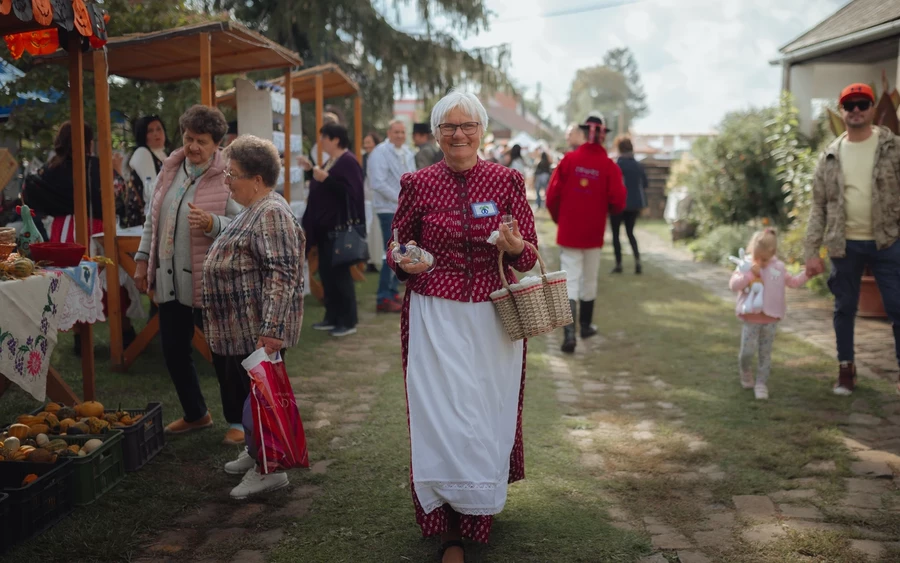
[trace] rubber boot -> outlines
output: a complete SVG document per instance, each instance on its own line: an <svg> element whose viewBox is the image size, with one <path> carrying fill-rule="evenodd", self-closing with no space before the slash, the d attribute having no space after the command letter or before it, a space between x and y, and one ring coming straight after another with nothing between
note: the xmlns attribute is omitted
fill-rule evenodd
<svg viewBox="0 0 900 563"><path fill-rule="evenodd" d="M580 314L581 336L584 339L596 335L598 332L596 325L592 324L592 320L595 300L589 301L580 301Z"/></svg>
<svg viewBox="0 0 900 563"><path fill-rule="evenodd" d="M565 353L574 353L576 345L576 325L574 319L576 319L577 309L577 302L574 300L569 300L574 322L564 327L564 340L560 350Z"/></svg>

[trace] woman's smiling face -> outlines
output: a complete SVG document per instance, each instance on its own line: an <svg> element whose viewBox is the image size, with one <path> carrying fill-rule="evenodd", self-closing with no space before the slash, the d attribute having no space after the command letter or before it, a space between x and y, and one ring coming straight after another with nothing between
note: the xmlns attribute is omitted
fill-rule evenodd
<svg viewBox="0 0 900 563"><path fill-rule="evenodd" d="M445 136L442 132L438 131L440 147L445 155L452 160L464 161L475 156L480 145L483 130L483 126L479 123L476 130L470 134L466 134L461 127L457 127L451 136ZM460 108L453 108L443 120L441 124L460 125L467 123L478 122L479 118L468 115Z"/></svg>

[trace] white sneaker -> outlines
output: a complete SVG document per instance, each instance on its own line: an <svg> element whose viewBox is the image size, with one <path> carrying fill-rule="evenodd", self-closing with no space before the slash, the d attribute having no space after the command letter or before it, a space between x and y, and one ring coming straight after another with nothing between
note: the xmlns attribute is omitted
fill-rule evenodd
<svg viewBox="0 0 900 563"><path fill-rule="evenodd" d="M245 447L241 452L236 460L228 462L223 466L226 473L234 475L241 475L246 473L250 469L254 468L256 464L255 459L249 455L247 448Z"/></svg>
<svg viewBox="0 0 900 563"><path fill-rule="evenodd" d="M754 395L757 400L767 400L769 397L768 390L766 384L762 383L757 383L754 388Z"/></svg>
<svg viewBox="0 0 900 563"><path fill-rule="evenodd" d="M744 389L750 389L754 388L755 380L754 376L752 372L741 372L741 384Z"/></svg>
<svg viewBox="0 0 900 563"><path fill-rule="evenodd" d="M289 483L286 473L280 472L263 475L257 472L255 466L247 471L240 483L230 493L230 497L234 499L241 500L245 499L249 496L280 489L287 486Z"/></svg>

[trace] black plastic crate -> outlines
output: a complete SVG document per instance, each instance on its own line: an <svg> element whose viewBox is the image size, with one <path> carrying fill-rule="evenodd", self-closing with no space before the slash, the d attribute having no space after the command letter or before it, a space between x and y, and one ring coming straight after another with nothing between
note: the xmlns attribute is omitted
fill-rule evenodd
<svg viewBox="0 0 900 563"><path fill-rule="evenodd" d="M122 446L124 457L125 470L129 472L139 470L162 449L165 444L165 438L163 422L162 403L148 403L144 409L121 409L133 416L142 415L141 419L133 425L118 429L122 431L124 435ZM114 409L104 411L110 413L116 413Z"/></svg>
<svg viewBox="0 0 900 563"><path fill-rule="evenodd" d="M2 546L8 547L15 543L24 542L51 527L73 510L73 468L71 460L63 459L53 464L35 463L20 461L0 462L0 489L10 497L6 500L7 512L3 525L5 537ZM37 474L39 479L22 487L22 482L28 474Z"/></svg>
<svg viewBox="0 0 900 563"><path fill-rule="evenodd" d="M76 505L86 505L91 503L124 479L125 475L124 456L122 446L124 436L122 430L117 429L101 435L94 435L58 436L70 445L75 444L82 446L91 439L101 439L105 444L85 456L71 458L74 474L74 495L73 500Z"/></svg>
<svg viewBox="0 0 900 563"><path fill-rule="evenodd" d="M0 527L0 554L5 553L5 546L12 541L7 532L5 523L9 521L9 509L8 494L0 492L0 523L4 523Z"/></svg>

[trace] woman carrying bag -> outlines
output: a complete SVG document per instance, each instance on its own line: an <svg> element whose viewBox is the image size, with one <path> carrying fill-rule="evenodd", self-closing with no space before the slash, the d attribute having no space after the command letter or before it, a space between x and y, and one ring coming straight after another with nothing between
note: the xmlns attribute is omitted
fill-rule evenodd
<svg viewBox="0 0 900 563"><path fill-rule="evenodd" d="M329 157L324 168L314 167L306 158L299 161L307 171L312 171L313 178L310 183L307 207L302 220L302 225L307 237L308 247L317 246L319 257L319 272L324 291L325 318L312 326L315 330L329 331L332 336L341 337L355 334L358 319L355 289L351 271L356 262L342 260L335 252L336 242L361 242L366 249L365 231L364 184L362 168L353 154L348 151L349 141L347 128L333 122L322 127L318 144Z"/></svg>

